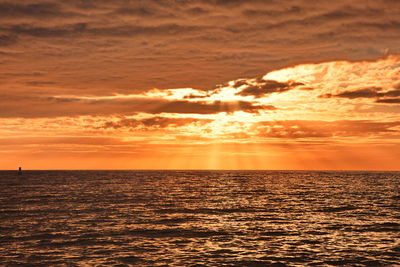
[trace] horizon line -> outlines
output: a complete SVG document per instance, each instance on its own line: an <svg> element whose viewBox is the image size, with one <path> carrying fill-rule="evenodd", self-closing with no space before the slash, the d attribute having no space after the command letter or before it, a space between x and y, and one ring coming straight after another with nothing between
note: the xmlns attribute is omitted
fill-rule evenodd
<svg viewBox="0 0 400 267"><path fill-rule="evenodd" d="M352 172L400 172L400 169L396 170L371 169L313 169L23 169L22 167L22 171L315 171L320 172L325 171ZM18 171L18 169L0 169L0 171Z"/></svg>

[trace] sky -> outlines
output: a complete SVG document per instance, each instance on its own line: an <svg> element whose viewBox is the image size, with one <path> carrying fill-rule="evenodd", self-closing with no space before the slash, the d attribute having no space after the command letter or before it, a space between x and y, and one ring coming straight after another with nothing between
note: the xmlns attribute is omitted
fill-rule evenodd
<svg viewBox="0 0 400 267"><path fill-rule="evenodd" d="M279 0L70 0L66 1L44 0L11 1L0 0L0 169L15 169L20 166L26 169L286 169L363 170L400 170L400 0L339 0L333 1Z"/></svg>

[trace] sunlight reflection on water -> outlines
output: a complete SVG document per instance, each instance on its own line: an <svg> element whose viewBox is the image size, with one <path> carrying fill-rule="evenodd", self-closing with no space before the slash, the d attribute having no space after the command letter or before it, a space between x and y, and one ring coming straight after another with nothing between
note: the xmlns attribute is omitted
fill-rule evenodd
<svg viewBox="0 0 400 267"><path fill-rule="evenodd" d="M15 265L27 263L52 266L61 264L78 265L139 265L143 266L174 265L188 266L198 264L210 266L260 266L346 265L356 266L397 265L400 261L400 243L398 237L400 229L400 172L320 172L298 171L27 171L21 176L3 170L0 174L0 242L0 263Z"/></svg>

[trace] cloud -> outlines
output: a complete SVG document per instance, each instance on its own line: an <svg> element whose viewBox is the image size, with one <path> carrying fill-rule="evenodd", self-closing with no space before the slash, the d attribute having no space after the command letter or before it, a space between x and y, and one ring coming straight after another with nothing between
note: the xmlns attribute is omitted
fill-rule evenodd
<svg viewBox="0 0 400 267"><path fill-rule="evenodd" d="M0 30L16 35L26 35L39 38L49 38L70 37L74 37L78 38L83 36L95 38L102 37L115 37L126 38L143 35L153 35L170 36L176 34L183 34L194 31L201 30L202 27L196 26L188 26L176 24L166 24L154 26L125 25L110 27L104 27L92 26L87 23L76 23L72 24L68 24L57 27L41 27L22 24L9 27L0 27Z"/></svg>
<svg viewBox="0 0 400 267"><path fill-rule="evenodd" d="M272 80L262 80L258 83L252 86L251 84L247 86L239 92L238 91L238 95L244 96L248 96L250 95L258 98L271 93L281 93L292 89L296 87L305 84L292 81L284 82L280 82ZM239 83L235 83L234 87L235 86L239 86L243 82L239 81Z"/></svg>
<svg viewBox="0 0 400 267"><path fill-rule="evenodd" d="M376 103L394 104L400 104L400 98L387 98L385 99L380 99L376 100Z"/></svg>
<svg viewBox="0 0 400 267"><path fill-rule="evenodd" d="M272 105L268 105L264 106L245 101L231 102L215 101L211 103L203 102L172 101L160 107L153 110L152 113L183 113L210 114L214 114L222 112L227 112L242 111L251 113L255 113L261 110L273 110L277 109Z"/></svg>
<svg viewBox="0 0 400 267"><path fill-rule="evenodd" d="M212 121L213 120L207 119L183 118L176 118L162 117L156 116L151 118L141 119L126 118L116 121L110 121L105 123L101 128L111 128L115 129L124 128L128 128L132 129L141 128L149 129L153 128L157 129L162 128L173 128L185 126L190 124L194 124L198 125L203 124L203 125Z"/></svg>
<svg viewBox="0 0 400 267"><path fill-rule="evenodd" d="M400 95L398 76L400 72L399 56L390 56L376 61L363 61L357 62L337 61L314 64L304 64L269 72L261 78L244 78L233 80L208 90L190 88L139 90L134 93L123 94L115 92L106 94L90 94L90 90L86 91L80 88L63 90L59 80L40 70L35 71L41 75L32 76L32 71L27 71L21 76L14 72L6 73L17 82L4 85L0 102L0 117L44 117L98 115L127 115L137 113L159 114L164 113L191 114L204 114L232 113L240 111L257 116L273 112L290 121L300 115L312 119L316 117L323 118L336 119L341 116L351 116L356 120L364 117L368 109L359 105L368 104L382 105L396 102ZM335 103L334 98L342 98L352 99L352 103L343 101ZM385 113L396 112L385 107ZM375 117L379 113L368 115ZM371 85L363 88L364 84ZM60 92L57 96L53 92ZM114 74L119 77L118 73Z"/></svg>
<svg viewBox="0 0 400 267"><path fill-rule="evenodd" d="M242 111L251 113L255 113L264 110L275 110L276 108L271 105L262 105L255 103L244 101L192 101L145 97L140 96L94 97L28 97L4 96L0 108L0 117L21 117L25 118L46 117L73 116L94 115L129 114L133 114L138 112L152 114L170 113L193 114L215 114L223 112L231 113L237 111Z"/></svg>
<svg viewBox="0 0 400 267"><path fill-rule="evenodd" d="M0 47L3 46L8 46L16 43L17 41L17 40L16 36L12 35L1 35L0 33Z"/></svg>
<svg viewBox="0 0 400 267"><path fill-rule="evenodd" d="M117 138L105 137L86 137L82 136L76 137L51 137L47 136L45 137L16 137L0 138L0 146L13 146L28 145L41 144L42 146L49 145L99 145L120 145L124 143L124 142Z"/></svg>
<svg viewBox="0 0 400 267"><path fill-rule="evenodd" d="M319 97L326 98L337 97L354 99L355 98L373 98L381 96L383 96L383 94L378 92L379 91L383 88L375 87L371 87L369 88L365 88L357 90L351 91L346 91L336 94L337 95L327 94L322 95Z"/></svg>
<svg viewBox="0 0 400 267"><path fill-rule="evenodd" d="M156 13L153 10L145 7L136 7L132 8L126 7L119 7L121 8L117 8L113 13L120 15L133 15L146 17L148 16L152 16Z"/></svg>
<svg viewBox="0 0 400 267"><path fill-rule="evenodd" d="M396 134L398 137L400 131L394 127L400 126L400 122L379 122L367 120L351 120L329 121L290 120L286 121L266 121L257 123L254 130L258 133L259 136L277 138L322 138L368 136L374 135L375 136L385 134Z"/></svg>
<svg viewBox="0 0 400 267"><path fill-rule="evenodd" d="M379 103L394 104L399 102L400 99L396 98L386 98L389 97L400 97L400 90L398 89L391 90L387 91L382 91L383 89L379 87L370 87L352 91L346 91L336 94L329 94L331 93L319 95L321 96L318 97L325 98L329 98L336 97L353 99L360 98L374 98L377 100L374 102Z"/></svg>
<svg viewBox="0 0 400 267"><path fill-rule="evenodd" d="M104 93L105 88L112 88L121 93L126 93L133 89L142 90L176 87L210 88L215 84L244 77L256 77L265 72L306 62L321 62L341 59L354 60L370 60L398 52L399 27L395 19L400 9L400 2L379 0L366 4L359 0L350 2L342 0L333 2L323 1L317 5L301 0L283 1L224 1L220 0L188 1L159 0L137 1L116 0L112 1L62 1L48 0L4 1L0 3L0 45L9 47L18 54L5 64L4 69L13 69L25 73L27 69L51 70L65 88L85 87L92 94ZM112 70L122 76L118 80L110 78L116 76L105 70ZM55 69L51 67L55 62L63 62ZM13 82L11 77L6 76L2 81ZM96 77L105 77L101 83ZM2 55L12 51L1 51Z"/></svg>
<svg viewBox="0 0 400 267"><path fill-rule="evenodd" d="M388 97L400 97L400 89L395 89L397 90L391 90L384 93L383 92L383 96Z"/></svg>
<svg viewBox="0 0 400 267"><path fill-rule="evenodd" d="M287 16L291 14L297 16L301 15L302 9L300 6L292 6L286 9L247 9L243 10L242 14L251 19L267 18L274 17Z"/></svg>
<svg viewBox="0 0 400 267"><path fill-rule="evenodd" d="M11 2L0 2L0 17L4 18L27 17L42 19L43 18L54 18L67 16L71 16L74 14L69 12L64 11L58 3L54 2L42 2L26 4Z"/></svg>
<svg viewBox="0 0 400 267"><path fill-rule="evenodd" d="M376 97L380 96L380 93L377 92L382 88L372 87L374 88L367 88L354 91L348 91L342 92L336 95L335 96L347 98L365 98Z"/></svg>
<svg viewBox="0 0 400 267"><path fill-rule="evenodd" d="M211 12L206 9L199 7L194 7L189 9L186 12L191 15L196 16L198 16L208 14Z"/></svg>

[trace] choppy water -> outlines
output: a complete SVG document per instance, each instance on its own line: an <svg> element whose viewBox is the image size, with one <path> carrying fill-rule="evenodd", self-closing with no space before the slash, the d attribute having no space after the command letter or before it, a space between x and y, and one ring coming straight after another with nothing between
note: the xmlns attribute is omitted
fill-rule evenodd
<svg viewBox="0 0 400 267"><path fill-rule="evenodd" d="M0 263L7 266L26 264L45 266L67 265L72 266L124 266L128 265L151 266L302 266L308 265L391 266L400 265L400 172L366 172L204 171L32 171L18 177L15 172L2 171L0 177Z"/></svg>

